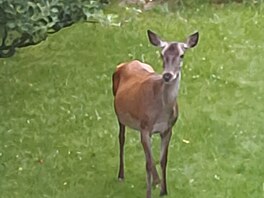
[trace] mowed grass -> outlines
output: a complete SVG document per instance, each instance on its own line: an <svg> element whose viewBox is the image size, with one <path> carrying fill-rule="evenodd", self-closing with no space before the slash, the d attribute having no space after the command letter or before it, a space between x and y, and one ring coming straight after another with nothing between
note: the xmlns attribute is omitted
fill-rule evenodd
<svg viewBox="0 0 264 198"><path fill-rule="evenodd" d="M130 22L123 23L121 27L110 27L80 23L49 36L47 40L36 46L20 49L14 57L0 60L0 198L17 197L78 197L101 198L141 198L145 196L145 159L138 133L128 129L125 150L125 182L121 183L117 181L118 163L118 127L113 108L113 99L111 87L111 76L118 63L134 59L138 59L151 64L159 73L162 67L157 48L150 45L147 39L146 30L151 29L167 40L183 40L197 29L200 33L200 41L197 47L188 51L185 57L179 99L180 117L173 130L173 135L170 145L168 168L168 197L197 198L257 198L264 197L264 128L263 124L264 116L263 90L264 84L264 39L263 35L264 19L262 7L255 7L239 5L228 5L211 7L185 8L176 13L148 12L133 17L126 15ZM153 137L153 150L157 164L159 159L159 135ZM159 197L159 188L152 192L153 197Z"/></svg>

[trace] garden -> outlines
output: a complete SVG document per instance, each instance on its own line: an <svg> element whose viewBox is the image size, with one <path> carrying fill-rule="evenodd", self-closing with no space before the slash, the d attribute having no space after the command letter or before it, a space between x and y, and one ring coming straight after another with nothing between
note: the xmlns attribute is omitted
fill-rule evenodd
<svg viewBox="0 0 264 198"><path fill-rule="evenodd" d="M158 49L149 44L146 31L150 29L165 39L171 41L185 41L186 37L197 30L200 36L198 46L186 52L182 69L182 76L178 100L180 117L174 127L169 149L167 173L168 198L257 198L264 197L264 132L264 101L264 58L263 54L264 44L263 30L264 24L264 4L260 1L246 0L242 1L211 1L207 0L191 1L153 1L137 3L126 1L76 1L48 0L36 1L0 0L0 58L0 197L6 198L37 197L58 198L62 197L117 198L141 198L145 196L146 183L145 158L138 132L127 128L125 148L125 182L119 182L117 178L119 162L118 127L113 105L112 84L112 74L119 63L137 59L153 66L157 73L162 72L162 63ZM152 149L159 172L160 135L152 135ZM159 197L159 188L152 190L152 197Z"/></svg>

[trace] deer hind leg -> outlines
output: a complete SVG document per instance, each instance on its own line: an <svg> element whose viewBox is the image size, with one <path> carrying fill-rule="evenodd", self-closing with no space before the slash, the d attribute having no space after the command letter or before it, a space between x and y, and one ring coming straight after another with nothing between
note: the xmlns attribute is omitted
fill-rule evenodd
<svg viewBox="0 0 264 198"><path fill-rule="evenodd" d="M120 153L120 157L119 155L120 159L119 168L118 178L120 181L124 180L124 151L125 135L125 125L124 125L119 122L119 139Z"/></svg>
<svg viewBox="0 0 264 198"><path fill-rule="evenodd" d="M167 159L169 143L171 138L172 130L170 127L165 133L161 134L161 148L160 163L162 172L161 187L160 196L167 195L166 175L166 173Z"/></svg>
<svg viewBox="0 0 264 198"><path fill-rule="evenodd" d="M151 150L151 146L150 137L148 131L141 131L141 141L144 151L146 159L146 181L147 185L146 198L151 198L151 180L153 165Z"/></svg>
<svg viewBox="0 0 264 198"><path fill-rule="evenodd" d="M153 161L152 168L152 176L153 180L152 183L153 187L157 187L155 186L157 185L160 183L160 179L157 171L156 166L154 162L154 160L152 157L152 163Z"/></svg>

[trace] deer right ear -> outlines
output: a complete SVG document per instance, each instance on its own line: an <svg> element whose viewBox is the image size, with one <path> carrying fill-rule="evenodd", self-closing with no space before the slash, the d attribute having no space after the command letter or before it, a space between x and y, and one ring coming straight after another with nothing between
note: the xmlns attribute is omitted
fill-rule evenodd
<svg viewBox="0 0 264 198"><path fill-rule="evenodd" d="M186 43L188 48L191 48L196 46L198 42L199 38L199 34L200 33L196 32L195 33L189 36Z"/></svg>
<svg viewBox="0 0 264 198"><path fill-rule="evenodd" d="M165 42L164 42L161 40L160 39L155 33L150 30L147 30L148 37L151 44L158 47L163 47L165 46Z"/></svg>

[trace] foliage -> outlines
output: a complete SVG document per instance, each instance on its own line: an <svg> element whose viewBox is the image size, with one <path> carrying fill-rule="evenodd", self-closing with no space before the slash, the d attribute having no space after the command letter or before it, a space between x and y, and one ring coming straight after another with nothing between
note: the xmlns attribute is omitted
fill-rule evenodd
<svg viewBox="0 0 264 198"><path fill-rule="evenodd" d="M75 22L82 20L85 20L91 22L96 22L103 19L103 14L102 9L103 1L83 0L33 0L28 1L22 0L0 0L0 38L2 39L2 43L0 47L0 57L7 57L12 56L15 52L15 48L36 44L47 38L47 34L55 32L64 27L71 25Z"/></svg>

